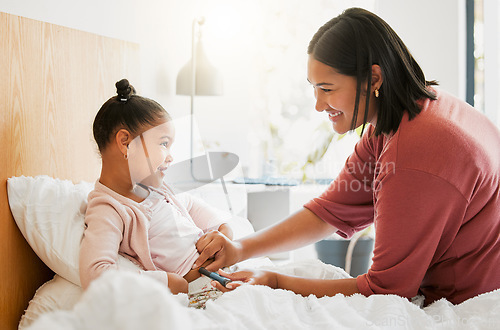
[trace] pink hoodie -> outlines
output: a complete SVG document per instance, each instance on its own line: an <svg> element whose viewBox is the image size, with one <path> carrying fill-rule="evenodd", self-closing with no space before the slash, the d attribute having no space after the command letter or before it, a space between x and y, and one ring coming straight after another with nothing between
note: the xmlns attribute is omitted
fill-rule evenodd
<svg viewBox="0 0 500 330"><path fill-rule="evenodd" d="M131 260L143 268L142 274L153 277L168 286L167 273L156 266L152 259L148 232L152 214L152 210L149 206L148 200L138 203L115 192L97 181L95 185L95 190L89 194L87 211L85 217L86 227L80 249L80 256L79 269L82 287L86 288L92 280L96 278L105 270L117 268L118 253ZM186 221L193 222L196 226L204 231L211 228L217 229L223 222L222 214L202 201L186 193L175 197L165 185L157 190L163 194L180 210ZM193 243L189 248L196 257L191 256L189 270L197 256L197 252ZM156 249L166 248L164 253L169 253L167 245ZM165 221L175 221L175 218L166 218ZM176 244L174 241L168 244Z"/></svg>

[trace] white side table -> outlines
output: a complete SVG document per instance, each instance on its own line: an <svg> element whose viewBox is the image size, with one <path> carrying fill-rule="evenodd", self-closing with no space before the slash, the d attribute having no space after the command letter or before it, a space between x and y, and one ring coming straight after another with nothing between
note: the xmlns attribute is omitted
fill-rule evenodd
<svg viewBox="0 0 500 330"><path fill-rule="evenodd" d="M247 189L247 210L248 218L252 224L256 231L265 228L278 222L286 218L291 214L301 209L305 203L311 199L320 195L329 185L319 185L305 184L296 186L277 186L255 185L246 185ZM301 248L288 252L286 252L270 255L269 258L276 262L285 261L293 261L318 258L313 244Z"/></svg>

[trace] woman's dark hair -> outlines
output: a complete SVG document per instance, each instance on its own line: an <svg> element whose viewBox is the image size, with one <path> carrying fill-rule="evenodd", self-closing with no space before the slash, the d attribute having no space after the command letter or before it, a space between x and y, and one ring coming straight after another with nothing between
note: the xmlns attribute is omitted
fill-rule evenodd
<svg viewBox="0 0 500 330"><path fill-rule="evenodd" d="M366 81L367 89L364 123L368 122L367 117L372 75L372 65L376 64L380 66L383 78L383 82L379 90L379 108L375 130L375 135L397 131L405 110L412 120L422 109L416 101L423 98L436 99L436 95L426 87L430 85L437 85L437 81L426 81L423 72L403 42L395 32L386 22L376 15L366 10L359 8L350 8L345 11L322 26L313 37L308 46L308 54L312 55L315 59L333 68L342 74L355 77L357 81L357 87L354 114L351 129L355 129L359 107L362 81Z"/></svg>
<svg viewBox="0 0 500 330"><path fill-rule="evenodd" d="M117 91L117 95L111 98L104 103L98 112L94 120L93 127L93 135L101 154L119 129L126 129L134 136L139 135L145 126L157 126L158 120L162 119L171 120L170 116L162 106L153 100L137 95L134 87L130 85L127 79L122 79L115 84Z"/></svg>

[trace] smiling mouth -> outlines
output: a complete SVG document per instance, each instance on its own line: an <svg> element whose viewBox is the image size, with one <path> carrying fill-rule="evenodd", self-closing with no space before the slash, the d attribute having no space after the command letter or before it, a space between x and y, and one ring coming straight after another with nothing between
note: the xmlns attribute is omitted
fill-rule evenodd
<svg viewBox="0 0 500 330"><path fill-rule="evenodd" d="M329 113L329 117L332 118L334 118L339 116L343 113L339 111L340 112L333 113Z"/></svg>

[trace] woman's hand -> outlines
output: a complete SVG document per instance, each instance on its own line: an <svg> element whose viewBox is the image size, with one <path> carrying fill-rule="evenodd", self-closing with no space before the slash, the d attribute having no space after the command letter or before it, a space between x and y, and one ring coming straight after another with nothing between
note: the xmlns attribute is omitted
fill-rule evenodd
<svg viewBox="0 0 500 330"><path fill-rule="evenodd" d="M232 273L227 273L222 270L219 270L218 273L223 276L233 281L229 283L225 287L216 281L212 281L212 285L221 291L225 292L234 290L236 288L244 284L257 285L263 285L268 286L274 289L278 287L277 273L269 271L261 270L245 270Z"/></svg>
<svg viewBox="0 0 500 330"><path fill-rule="evenodd" d="M215 271L223 267L231 265L239 261L241 253L241 243L231 241L227 236L218 231L210 231L200 238L196 243L196 247L200 255L193 265L193 269L197 268L204 264L207 260L213 258L214 260L205 268L210 271Z"/></svg>

